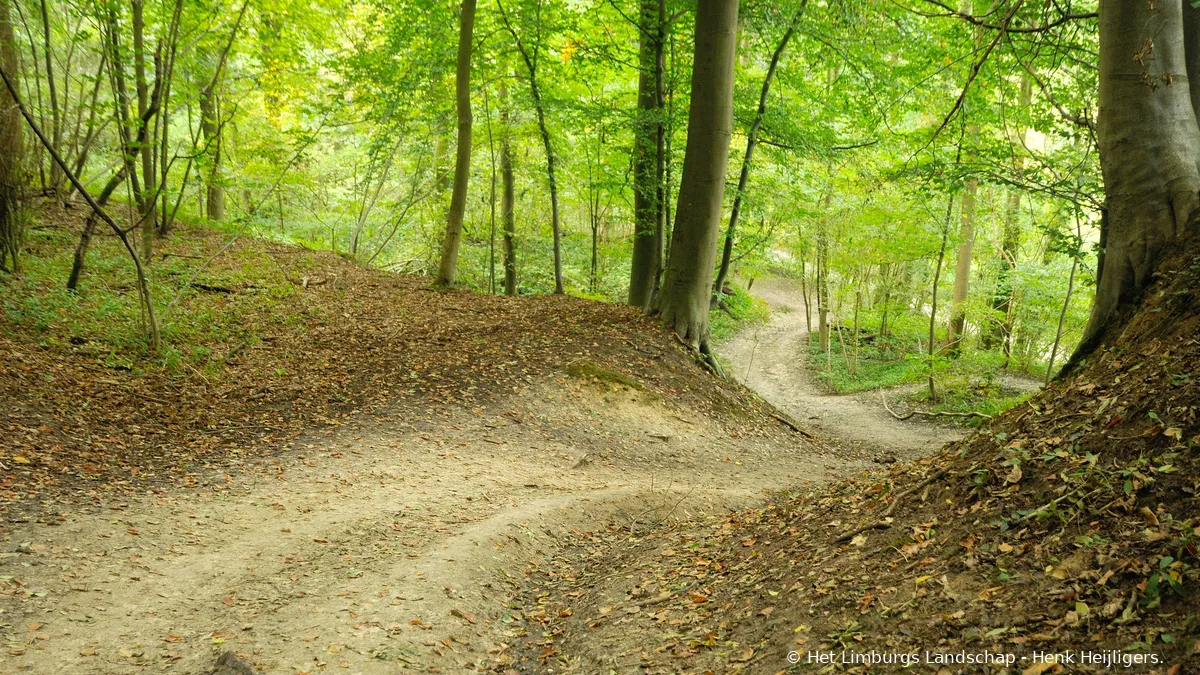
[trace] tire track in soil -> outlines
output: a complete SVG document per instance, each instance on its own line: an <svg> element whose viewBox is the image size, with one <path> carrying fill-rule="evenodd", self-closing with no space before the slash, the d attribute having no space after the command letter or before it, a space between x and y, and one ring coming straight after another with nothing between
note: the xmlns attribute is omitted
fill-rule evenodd
<svg viewBox="0 0 1200 675"><path fill-rule="evenodd" d="M231 649L265 673L322 673L464 672L488 662L511 618L507 606L524 580L527 563L555 552L558 538L574 528L587 530L612 522L652 524L668 518L689 518L757 502L766 490L838 477L865 464L840 458L821 444L739 433L645 392L568 382L534 387L493 409L432 411L425 420L383 419L355 430L316 435L273 460L248 461L213 487L192 491L164 489L134 500L69 511L59 527L29 522L8 522L0 555L0 671L89 675L136 673L208 673L220 652Z"/></svg>

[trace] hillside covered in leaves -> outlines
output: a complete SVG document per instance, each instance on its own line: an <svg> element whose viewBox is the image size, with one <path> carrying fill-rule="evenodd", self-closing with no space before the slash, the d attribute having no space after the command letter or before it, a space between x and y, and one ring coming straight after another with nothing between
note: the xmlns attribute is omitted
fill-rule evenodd
<svg viewBox="0 0 1200 675"><path fill-rule="evenodd" d="M1166 262L1141 311L1103 343L1077 370L968 438L926 459L843 481L825 489L779 493L761 507L641 534L618 528L578 535L573 550L535 564L520 607L524 621L510 632L510 649L497 660L498 670L580 673L638 668L645 672L816 672L827 666L808 662L808 652L1009 654L1030 659L1035 652L1076 654L1072 664L1017 661L1010 672L1112 672L1191 673L1200 667L1200 619L1195 611L1200 580L1200 420L1200 249L1195 238ZM894 661L873 666L840 665L841 672L891 672L902 667ZM979 672L986 667L949 663L947 672Z"/></svg>
<svg viewBox="0 0 1200 675"><path fill-rule="evenodd" d="M137 337L138 306L132 284L111 281L123 274L119 245L111 236L93 244L94 270L76 294L62 288L70 261L62 241L74 239L81 225L79 211L47 211L45 227L32 232L35 246L26 275L6 281L0 325L0 415L4 431L0 492L7 509L40 497L119 495L147 488L207 484L214 468L284 452L304 436L366 422L379 410L434 410L453 404L482 409L523 388L574 372L589 377L625 379L682 405L691 405L747 427L778 425L762 412L768 409L733 385L714 385L670 335L633 308L562 296L507 297L430 290L428 278L372 270L334 254L240 237L203 227L185 227L173 234L156 261L159 294L175 299L163 325L171 346L160 358L146 359Z"/></svg>

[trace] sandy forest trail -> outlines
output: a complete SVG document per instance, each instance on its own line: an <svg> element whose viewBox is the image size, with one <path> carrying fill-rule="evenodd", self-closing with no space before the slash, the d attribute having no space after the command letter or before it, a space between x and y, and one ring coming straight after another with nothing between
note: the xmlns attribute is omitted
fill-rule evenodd
<svg viewBox="0 0 1200 675"><path fill-rule="evenodd" d="M863 466L816 443L745 436L649 393L569 379L532 388L491 409L430 411L424 419L382 417L359 429L318 433L274 461L247 462L205 491L161 490L127 502L67 510L54 528L40 522L11 523L0 559L0 630L7 645L0 654L0 672L99 674L176 672L208 674L219 653L232 649L263 673L320 673L464 672L489 661L510 620L505 605L522 584L527 561L555 551L555 537L573 528L596 528L612 522L646 525L755 502L765 490L833 478Z"/></svg>
<svg viewBox="0 0 1200 675"><path fill-rule="evenodd" d="M557 552L564 534L619 523L636 528L757 503L768 490L822 482L863 470L877 447L903 453L930 449L959 432L933 425L895 422L874 406L851 398L820 395L796 357L803 334L803 315L790 307L785 288L769 282L755 286L777 310L770 325L734 340L722 352L765 398L827 435L837 447L788 432L750 433L655 393L573 377L551 376L489 407L432 406L311 432L304 441L270 459L235 463L202 490L157 489L136 498L82 506L43 500L45 517L9 520L0 554L0 672L95 674L148 673L210 673L218 655L231 649L262 673L324 673L464 672L489 663L501 645L513 639L513 602L527 582L527 563Z"/></svg>
<svg viewBox="0 0 1200 675"><path fill-rule="evenodd" d="M963 438L968 431L964 428L929 422L916 418L900 422L888 413L875 392L849 395L830 395L813 378L806 364L809 334L804 313L804 299L801 290L785 279L768 278L756 281L752 293L767 302L771 309L771 318L767 324L743 332L716 348L717 353L732 363L729 375L757 392L770 403L827 438L834 439L864 452L883 451L909 457L927 453L947 442Z"/></svg>

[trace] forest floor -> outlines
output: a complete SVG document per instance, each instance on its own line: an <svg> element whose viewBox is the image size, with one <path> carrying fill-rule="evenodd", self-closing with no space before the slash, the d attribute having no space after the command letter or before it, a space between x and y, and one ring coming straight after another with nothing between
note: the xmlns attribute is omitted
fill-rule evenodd
<svg viewBox="0 0 1200 675"><path fill-rule="evenodd" d="M615 528L635 534L760 503L769 491L822 483L870 468L873 453L824 441L736 385L710 378L663 330L628 308L561 297L504 298L427 290L424 280L364 270L336 256L240 239L206 269L196 267L226 243L205 228L186 228L167 241L159 280L179 280L202 271L203 292L185 293L170 329L185 365L174 368L131 357L109 336L101 309L133 293L128 283L61 297L56 278L27 274L24 305L9 309L0 338L9 357L0 370L0 412L8 422L0 459L4 520L0 534L0 672L106 674L155 672L206 673L227 649L265 673L457 672L503 660L526 617L520 599L531 589L526 574L584 533ZM97 265L120 268L114 242L100 241ZM65 215L56 222L68 241L78 220ZM199 316L206 332L189 333L188 316ZM40 245L61 249L54 229Z"/></svg>

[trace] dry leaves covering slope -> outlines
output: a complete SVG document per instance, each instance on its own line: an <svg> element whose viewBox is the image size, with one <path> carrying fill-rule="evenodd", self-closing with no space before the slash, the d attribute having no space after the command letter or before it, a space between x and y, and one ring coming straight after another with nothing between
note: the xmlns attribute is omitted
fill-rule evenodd
<svg viewBox="0 0 1200 675"><path fill-rule="evenodd" d="M366 419L375 411L457 404L481 408L570 366L634 379L651 392L742 425L779 433L766 408L737 387L713 382L668 335L635 309L561 296L512 298L430 290L428 279L367 269L337 255L239 237L226 249L230 236L205 227L183 227L160 245L152 268L159 305L178 303L165 311L166 353L151 359L137 338L136 301L129 271L112 237L96 237L80 294L68 294L58 273L78 233L81 214L76 211L48 211L31 237L30 274L0 281L5 310L0 316L0 506L10 511L69 497L103 501L146 487L195 486L211 481L214 468L280 452L299 435Z"/></svg>
<svg viewBox="0 0 1200 675"><path fill-rule="evenodd" d="M1034 651L1113 650L1117 662L1158 661L1115 670L1096 664L1043 666L1019 661L1007 672L1147 672L1174 675L1200 672L1200 559L1196 558L1200 526L1200 249L1195 241L1172 259L1148 293L1146 307L1096 352L1082 368L963 442L948 445L933 457L878 475L863 475L814 492L778 495L764 507L644 534L618 529L578 536L573 550L535 564L522 601L525 621L511 630L514 647L496 661L497 670L527 672L777 673L782 672L891 672L897 667L788 665L787 652L811 650L993 652L1030 656ZM988 666L921 666L919 672L989 672Z"/></svg>

